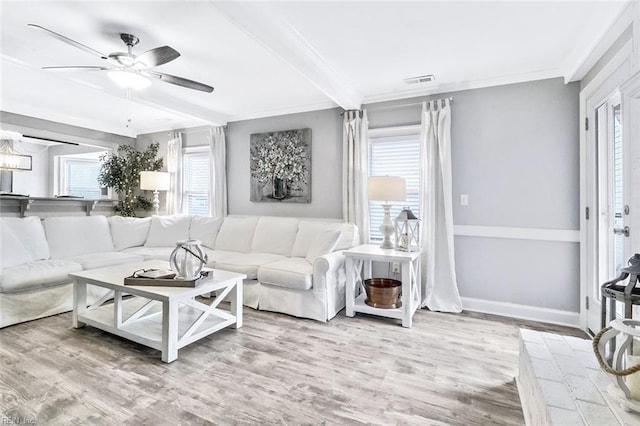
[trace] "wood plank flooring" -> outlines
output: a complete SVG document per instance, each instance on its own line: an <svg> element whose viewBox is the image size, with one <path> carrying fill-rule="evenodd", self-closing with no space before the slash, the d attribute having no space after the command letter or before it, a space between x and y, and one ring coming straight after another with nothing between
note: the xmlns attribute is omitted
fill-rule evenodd
<svg viewBox="0 0 640 426"><path fill-rule="evenodd" d="M161 363L158 352L90 327L73 330L69 313L0 329L0 417L33 420L39 425L179 425L184 424L269 425L521 425L524 421L515 381L518 359L518 326L585 337L579 330L466 312L458 315L421 311L415 313L413 329L402 328L399 321L358 314L355 318L346 318L343 311L328 324L245 308L244 328L224 330L180 350L178 360L170 364Z"/></svg>

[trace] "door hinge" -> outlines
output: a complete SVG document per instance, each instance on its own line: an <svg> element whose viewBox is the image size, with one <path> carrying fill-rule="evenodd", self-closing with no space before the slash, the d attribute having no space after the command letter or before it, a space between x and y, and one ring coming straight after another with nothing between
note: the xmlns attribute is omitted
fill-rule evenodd
<svg viewBox="0 0 640 426"><path fill-rule="evenodd" d="M589 220L590 218L590 209L591 208L587 207L585 209L585 216L586 220Z"/></svg>
<svg viewBox="0 0 640 426"><path fill-rule="evenodd" d="M589 122L588 118L585 118L585 131L588 131L589 129Z"/></svg>
<svg viewBox="0 0 640 426"><path fill-rule="evenodd" d="M585 299L585 306L586 310L589 310L589 299L588 295Z"/></svg>

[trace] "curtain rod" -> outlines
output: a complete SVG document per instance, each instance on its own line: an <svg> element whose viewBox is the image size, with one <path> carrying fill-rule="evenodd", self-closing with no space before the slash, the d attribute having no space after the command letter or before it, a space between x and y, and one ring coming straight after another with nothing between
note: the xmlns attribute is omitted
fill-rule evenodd
<svg viewBox="0 0 640 426"><path fill-rule="evenodd" d="M79 143L63 141L47 138L34 136L28 135L22 135L23 138L33 139L46 141L59 143L77 146L79 146Z"/></svg>
<svg viewBox="0 0 640 426"><path fill-rule="evenodd" d="M451 104L454 100L453 96L447 98L433 99L426 101L417 102L401 104L376 107L370 107L365 109L373 111L388 109L401 108L411 106L421 106L423 102L432 102L430 101L440 102L448 99ZM341 116L345 115L343 111L340 115Z"/></svg>
<svg viewBox="0 0 640 426"><path fill-rule="evenodd" d="M423 102L432 102L430 101L440 102L448 99L451 104L454 100L453 96L447 98L433 99L425 101L408 103L395 105L382 106L375 108L377 107L368 108L375 111L376 110L390 109L407 107L410 106L421 106Z"/></svg>

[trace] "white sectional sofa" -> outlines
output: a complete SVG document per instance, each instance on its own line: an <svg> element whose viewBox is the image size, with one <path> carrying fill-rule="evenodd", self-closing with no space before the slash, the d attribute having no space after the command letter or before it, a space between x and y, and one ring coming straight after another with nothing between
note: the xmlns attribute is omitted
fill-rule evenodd
<svg viewBox="0 0 640 426"><path fill-rule="evenodd" d="M167 260L177 241L189 238L201 240L209 259L207 266L247 274L244 284L244 304L256 309L272 311L323 321L333 318L345 306L345 279L343 250L358 244L358 229L354 225L332 221L277 217L239 217L214 218L194 216L154 216L150 218L132 218L96 216L80 217L14 218L0 217L0 327L43 317L71 310L72 286L68 274L77 271L153 259ZM94 287L90 292L90 299L97 300L104 292Z"/></svg>

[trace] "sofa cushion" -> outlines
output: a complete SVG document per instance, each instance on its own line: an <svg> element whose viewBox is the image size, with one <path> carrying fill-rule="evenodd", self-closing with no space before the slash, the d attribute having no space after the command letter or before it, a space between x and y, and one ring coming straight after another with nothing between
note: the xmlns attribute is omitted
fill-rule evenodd
<svg viewBox="0 0 640 426"><path fill-rule="evenodd" d="M298 230L292 251L290 256L297 257L305 257L309 250L311 243L322 233L331 229L328 222L315 221L301 220L298 226Z"/></svg>
<svg viewBox="0 0 640 426"><path fill-rule="evenodd" d="M336 251L345 250L356 246L360 244L360 238L357 226L351 223L334 223L336 224L331 224L333 228L342 231L342 234L334 250Z"/></svg>
<svg viewBox="0 0 640 426"><path fill-rule="evenodd" d="M78 272L82 270L82 266L78 263L63 259L49 259L30 262L7 268L2 269L0 275L0 292L6 293L23 291L35 288L40 288L63 283L72 282L68 275L73 272Z"/></svg>
<svg viewBox="0 0 640 426"><path fill-rule="evenodd" d="M120 251L130 247L141 246L145 244L148 236L152 220L150 217L144 218L138 218L117 216L113 216L108 219L114 244L116 250Z"/></svg>
<svg viewBox="0 0 640 426"><path fill-rule="evenodd" d="M298 229L299 219L295 218L271 217L261 217L258 221L253 238L252 247L252 252L258 252L278 254L282 255L289 256L291 253Z"/></svg>
<svg viewBox="0 0 640 426"><path fill-rule="evenodd" d="M191 217L186 215L176 215L172 216L152 216L151 225L147 239L144 245L148 247L175 247L177 241L189 239L189 229Z"/></svg>
<svg viewBox="0 0 640 426"><path fill-rule="evenodd" d="M311 243L323 232L331 230L341 230L342 234L334 250L336 251L343 250L359 245L359 234L356 226L350 223L321 221L319 220L301 220L299 224L298 231L291 255L295 257L305 257L309 250Z"/></svg>
<svg viewBox="0 0 640 426"><path fill-rule="evenodd" d="M50 250L51 258L64 258L82 255L88 253L110 252L115 250L112 239L108 221L105 216L79 216L77 217L48 217L44 219L44 226L46 235Z"/></svg>
<svg viewBox="0 0 640 426"><path fill-rule="evenodd" d="M284 256L268 253L253 253L247 254L241 253L219 260L214 263L214 268L234 272L245 274L249 280L257 278L258 268L262 265L284 259Z"/></svg>
<svg viewBox="0 0 640 426"><path fill-rule="evenodd" d="M129 253L119 252L107 252L105 253L91 253L73 257L68 259L81 265L84 270L94 269L107 267L122 264L136 262L141 262L145 260L142 256Z"/></svg>
<svg viewBox="0 0 640 426"><path fill-rule="evenodd" d="M219 230L215 245L215 249L245 253L250 253L254 234L258 219L257 217L226 217Z"/></svg>
<svg viewBox="0 0 640 426"><path fill-rule="evenodd" d="M306 259L298 257L294 257L284 259L264 265L259 268L257 278L260 283L265 284L298 290L310 290L313 285L313 266Z"/></svg>
<svg viewBox="0 0 640 426"><path fill-rule="evenodd" d="M189 238L192 239L200 240L204 247L215 248L215 242L220 228L224 220L223 218L218 218L199 216L192 216L189 232Z"/></svg>
<svg viewBox="0 0 640 426"><path fill-rule="evenodd" d="M308 262L313 263L317 257L333 252L337 245L342 235L342 230L331 230L323 232L315 238L313 242L310 245L306 256L305 257Z"/></svg>
<svg viewBox="0 0 640 426"><path fill-rule="evenodd" d="M34 260L32 256L23 244L20 238L18 238L9 225L8 226L3 220L0 224L0 268L6 268L26 263Z"/></svg>
<svg viewBox="0 0 640 426"><path fill-rule="evenodd" d="M41 219L37 215L24 218L15 218L5 217L0 219L4 223L10 228L30 254L33 260L41 260L50 258L49 246L45 234Z"/></svg>

